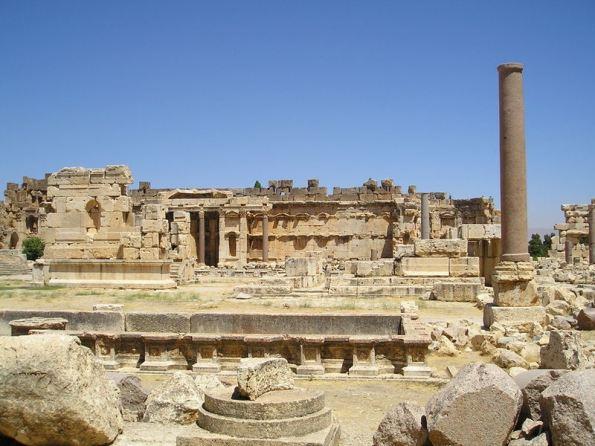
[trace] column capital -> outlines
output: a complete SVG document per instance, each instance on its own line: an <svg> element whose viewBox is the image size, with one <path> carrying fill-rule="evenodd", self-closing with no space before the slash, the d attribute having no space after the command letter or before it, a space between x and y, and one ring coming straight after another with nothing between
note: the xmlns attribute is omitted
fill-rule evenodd
<svg viewBox="0 0 595 446"><path fill-rule="evenodd" d="M524 66L522 63L512 62L508 63L505 63L498 66L497 68L499 73L516 72L523 72Z"/></svg>

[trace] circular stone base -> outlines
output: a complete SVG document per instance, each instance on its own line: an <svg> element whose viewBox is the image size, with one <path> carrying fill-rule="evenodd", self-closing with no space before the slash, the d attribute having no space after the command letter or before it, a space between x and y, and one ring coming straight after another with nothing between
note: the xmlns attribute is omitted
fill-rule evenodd
<svg viewBox="0 0 595 446"><path fill-rule="evenodd" d="M273 420L303 417L323 410L325 406L324 392L307 390L299 388L288 390L269 392L261 396L255 401L239 399L231 399L235 388L228 388L217 392L205 394L204 409L213 414L240 419L265 420Z"/></svg>

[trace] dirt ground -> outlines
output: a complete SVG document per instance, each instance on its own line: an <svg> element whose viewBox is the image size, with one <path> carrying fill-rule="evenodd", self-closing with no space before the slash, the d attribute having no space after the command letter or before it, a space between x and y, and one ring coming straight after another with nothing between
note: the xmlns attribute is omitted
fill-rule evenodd
<svg viewBox="0 0 595 446"><path fill-rule="evenodd" d="M236 299L233 289L235 285L246 282L246 278L233 281L223 279L219 282L181 286L174 290L149 291L141 290L111 290L80 288L52 287L33 287L26 281L0 278L0 309L52 309L91 310L93 305L99 303L111 303L122 304L125 311L170 312L206 312L213 311L277 313L284 312L319 313L323 311L346 313L362 312L387 313L399 313L401 301L415 299L392 297L322 297L318 295L293 297L255 297L244 300ZM451 321L465 318L481 323L482 312L469 303L452 303L432 301L417 301L422 319L430 321L438 320Z"/></svg>

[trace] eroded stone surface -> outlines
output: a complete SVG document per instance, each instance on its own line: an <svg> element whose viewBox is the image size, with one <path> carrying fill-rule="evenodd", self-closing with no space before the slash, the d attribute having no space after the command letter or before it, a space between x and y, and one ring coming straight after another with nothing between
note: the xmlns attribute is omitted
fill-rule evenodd
<svg viewBox="0 0 595 446"><path fill-rule="evenodd" d="M108 372L107 377L116 384L120 391L120 401L122 410L122 414L125 421L139 421L143 418L145 410L145 403L149 394L144 388L138 376L114 372Z"/></svg>
<svg viewBox="0 0 595 446"><path fill-rule="evenodd" d="M514 377L515 381L523 393L523 397L522 416L530 418L538 421L541 417L540 401L542 392L567 371L565 370L548 370L540 369L527 371Z"/></svg>
<svg viewBox="0 0 595 446"><path fill-rule="evenodd" d="M543 418L551 433L554 446L582 446L595 444L595 438L594 434L595 428L595 369L589 369L566 373L542 392L541 407Z"/></svg>
<svg viewBox="0 0 595 446"><path fill-rule="evenodd" d="M514 427L522 404L522 394L515 382L508 374L493 364L469 364L462 369L444 388L430 399L426 407L429 437L434 446L446 446L455 445L474 446L503 444Z"/></svg>
<svg viewBox="0 0 595 446"><path fill-rule="evenodd" d="M180 372L175 372L170 379L165 382L151 391L146 402L146 409L144 417L144 421L162 423L189 424L198 420L198 411L203 402L201 392L193 379L190 375Z"/></svg>
<svg viewBox="0 0 595 446"><path fill-rule="evenodd" d="M427 430L422 425L422 419L425 415L425 409L417 404L407 402L403 402L398 404L388 411L380 423L376 432L373 438L373 446L410 446L423 445L427 435Z"/></svg>
<svg viewBox="0 0 595 446"><path fill-rule="evenodd" d="M590 363L590 359L586 353L579 332L569 331L551 331L549 339L549 343L541 349L540 355L541 359L541 367L551 369L565 369L574 370L581 367L585 367Z"/></svg>
<svg viewBox="0 0 595 446"><path fill-rule="evenodd" d="M90 350L81 346L76 338L59 335L37 335L14 337L0 337L0 433L15 439L26 445L103 445L112 442L122 429L123 421L119 409L119 393L117 387L105 377L103 369Z"/></svg>
<svg viewBox="0 0 595 446"><path fill-rule="evenodd" d="M251 400L256 400L259 396L271 391L292 389L294 386L293 374L285 358L243 358L237 372L238 386L238 390L240 395Z"/></svg>

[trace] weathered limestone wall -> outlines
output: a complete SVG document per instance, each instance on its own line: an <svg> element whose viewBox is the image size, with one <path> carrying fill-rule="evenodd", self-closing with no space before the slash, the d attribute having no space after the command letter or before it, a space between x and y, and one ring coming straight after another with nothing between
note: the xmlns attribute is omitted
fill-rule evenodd
<svg viewBox="0 0 595 446"><path fill-rule="evenodd" d="M109 166L103 169L65 168L49 176L47 196L49 208L46 220L42 225L40 234L46 242L45 259L110 259L123 258L122 237L133 229L132 201L126 194L126 188L132 181L130 170L124 166Z"/></svg>
<svg viewBox="0 0 595 446"><path fill-rule="evenodd" d="M42 206L46 200L47 186L47 177L43 179L36 179L24 176L21 185L14 183L8 183L4 195L4 202L0 204L0 249L20 249L22 245L23 240L30 236L37 235L39 231L40 221L45 218L45 210Z"/></svg>
<svg viewBox="0 0 595 446"><path fill-rule="evenodd" d="M395 257L401 248L420 238L422 230L422 194L427 203L428 216L424 229L430 239L457 238L460 222L493 222L499 219L490 199L453 200L444 192L417 193L415 186L410 186L405 194L390 178L379 183L371 179L359 187L333 189L331 194L315 180L309 180L306 188L293 187L292 180L271 180L267 189L152 189L149 182L139 182L139 189L128 191L127 187L132 181L130 170L124 166L109 166L103 169L65 168L39 183L29 180L26 192L11 186L7 192L12 204L22 194L22 202L30 203L35 196L36 211L39 216L39 232L46 242L46 259L120 259L135 261L171 260L175 263L214 266L244 265L248 262L283 262L290 257L305 257L316 252L326 259L347 260L372 260ZM11 214L5 220L14 225L20 221ZM6 206L0 210L0 217L7 214Z"/></svg>

